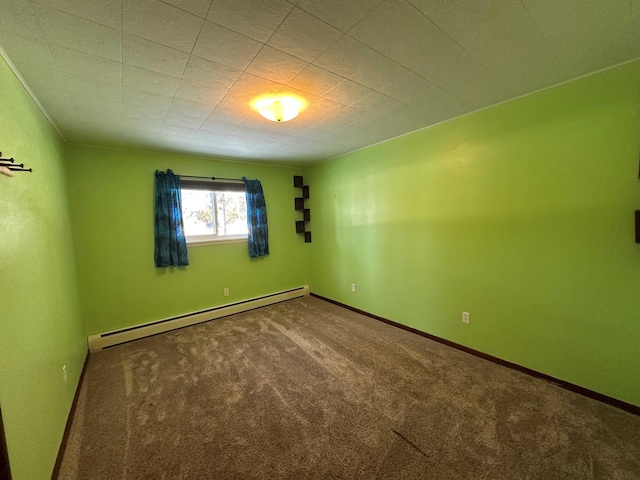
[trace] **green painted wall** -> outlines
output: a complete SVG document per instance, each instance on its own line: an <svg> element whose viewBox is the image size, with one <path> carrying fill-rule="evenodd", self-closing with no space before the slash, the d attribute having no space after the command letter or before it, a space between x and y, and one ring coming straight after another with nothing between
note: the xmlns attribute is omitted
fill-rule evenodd
<svg viewBox="0 0 640 480"><path fill-rule="evenodd" d="M18 173L12 178L0 175L0 330L0 403L5 424L13 480L37 480L50 478L86 351L86 337L79 315L64 171L65 145L0 56L0 149L5 156L11 156L33 168L35 173ZM64 382L62 366L67 365L68 383Z"/></svg>
<svg viewBox="0 0 640 480"><path fill-rule="evenodd" d="M294 198L296 193L292 178L298 171L289 168L219 161L203 158L94 147L70 146L69 175L82 314L90 334L103 332L169 317L307 284L306 254L308 245L295 232ZM178 268L156 268L153 261L154 241L153 225L154 211L154 171L169 168L180 174L238 178L244 176L261 179L267 204L269 226L270 256L250 260L246 242L188 247L190 266ZM223 297L224 287L230 288L230 296Z"/></svg>
<svg viewBox="0 0 640 480"><path fill-rule="evenodd" d="M640 406L640 245L634 243L633 211L640 208L639 152L640 134L640 62L636 62L458 119L305 169L304 174L310 185L313 241L311 255L311 291L316 293ZM471 325L461 324L461 311L471 312ZM356 293L350 293L350 283L358 285Z"/></svg>

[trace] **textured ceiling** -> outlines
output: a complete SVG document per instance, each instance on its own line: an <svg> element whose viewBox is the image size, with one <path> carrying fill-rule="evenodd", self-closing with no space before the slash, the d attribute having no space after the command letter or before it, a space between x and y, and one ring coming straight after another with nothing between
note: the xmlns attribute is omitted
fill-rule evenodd
<svg viewBox="0 0 640 480"><path fill-rule="evenodd" d="M0 0L0 44L68 142L75 143L123 146L242 159L298 164L327 158L415 130L640 56L640 0L235 0ZM285 91L296 93L309 100L309 107L290 123L271 123L252 110L249 103L254 96Z"/></svg>

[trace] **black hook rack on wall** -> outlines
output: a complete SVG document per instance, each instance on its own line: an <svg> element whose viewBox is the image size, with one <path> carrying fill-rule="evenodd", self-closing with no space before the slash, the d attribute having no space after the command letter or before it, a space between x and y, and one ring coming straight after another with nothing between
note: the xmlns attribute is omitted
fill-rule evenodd
<svg viewBox="0 0 640 480"><path fill-rule="evenodd" d="M24 164L19 164L15 163L15 158L2 158L2 154L0 151L0 173L1 173L7 176L13 176L13 171L19 171L32 172L32 168L24 168Z"/></svg>

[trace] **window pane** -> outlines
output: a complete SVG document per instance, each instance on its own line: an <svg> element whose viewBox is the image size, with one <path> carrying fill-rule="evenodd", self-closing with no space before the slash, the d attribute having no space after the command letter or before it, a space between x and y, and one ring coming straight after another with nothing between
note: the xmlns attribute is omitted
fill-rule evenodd
<svg viewBox="0 0 640 480"><path fill-rule="evenodd" d="M248 232L247 224L246 201L246 197L244 192L236 192L227 191L223 192L216 192L217 217L218 231L218 235L246 235Z"/></svg>
<svg viewBox="0 0 640 480"><path fill-rule="evenodd" d="M244 191L228 190L208 190L199 184L191 188L182 188L182 207L185 236L189 237L198 237L208 240L230 236L244 236L248 235L246 205L246 196ZM202 241L195 238L191 241Z"/></svg>
<svg viewBox="0 0 640 480"><path fill-rule="evenodd" d="M215 202L215 195L212 191L182 189L182 210L184 227L186 236L201 235L211 235L216 233L216 226L214 202Z"/></svg>

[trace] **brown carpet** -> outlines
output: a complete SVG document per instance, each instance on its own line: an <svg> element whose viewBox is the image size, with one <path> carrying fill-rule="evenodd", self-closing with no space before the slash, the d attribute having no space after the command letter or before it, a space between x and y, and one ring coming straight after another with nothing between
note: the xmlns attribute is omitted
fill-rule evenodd
<svg viewBox="0 0 640 480"><path fill-rule="evenodd" d="M640 418L541 381L319 300L306 297L115 347L91 355L59 478L70 479L500 479L640 479Z"/></svg>

